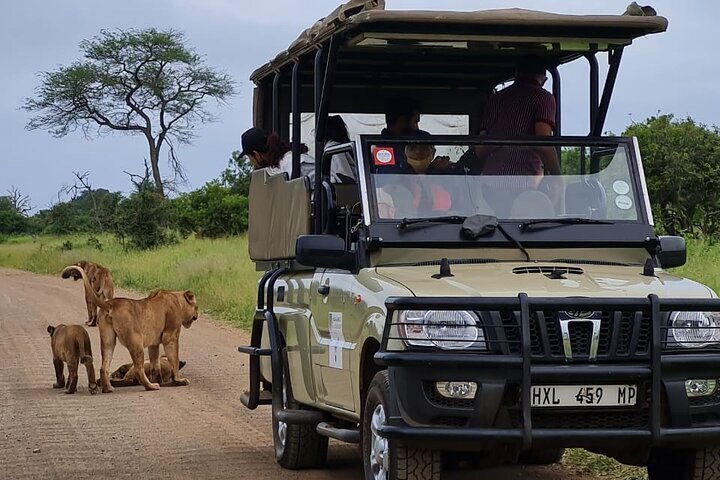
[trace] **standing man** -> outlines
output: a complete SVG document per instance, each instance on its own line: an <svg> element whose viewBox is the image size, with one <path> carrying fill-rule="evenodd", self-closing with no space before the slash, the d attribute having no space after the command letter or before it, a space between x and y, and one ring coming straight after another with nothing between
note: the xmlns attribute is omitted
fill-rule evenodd
<svg viewBox="0 0 720 480"><path fill-rule="evenodd" d="M536 59L527 59L517 66L515 82L508 87L493 94L488 99L480 126L480 134L498 138L541 136L551 136L555 127L556 104L554 96L543 88L547 80L546 67ZM472 171L485 175L514 176L519 178L508 180L503 188L518 189L536 189L545 175L560 175L560 167L555 147L515 147L479 146L475 149L476 157L472 163L466 166ZM551 181L549 185L549 197L557 205L561 195L561 182Z"/></svg>

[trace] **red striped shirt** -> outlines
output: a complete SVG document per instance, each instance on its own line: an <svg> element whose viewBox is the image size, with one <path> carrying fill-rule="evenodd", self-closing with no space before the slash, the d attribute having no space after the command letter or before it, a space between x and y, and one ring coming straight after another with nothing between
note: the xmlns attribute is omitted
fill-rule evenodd
<svg viewBox="0 0 720 480"><path fill-rule="evenodd" d="M535 123L543 122L555 128L556 103L554 97L533 79L518 79L510 86L490 96L484 112L481 127L489 137L519 137L535 135ZM532 148L524 147L503 147L489 154L485 161L483 175L541 175L543 171L542 160Z"/></svg>

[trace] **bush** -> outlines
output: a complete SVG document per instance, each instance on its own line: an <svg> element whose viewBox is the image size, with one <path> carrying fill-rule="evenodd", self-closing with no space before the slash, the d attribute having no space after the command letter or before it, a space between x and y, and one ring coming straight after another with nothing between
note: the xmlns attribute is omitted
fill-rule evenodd
<svg viewBox="0 0 720 480"><path fill-rule="evenodd" d="M98 251L102 251L103 247L102 244L98 238L94 236L92 236L88 238L86 243L88 247L98 250Z"/></svg>
<svg viewBox="0 0 720 480"><path fill-rule="evenodd" d="M691 118L677 120L671 115L661 115L649 118L644 122L634 124L627 128L624 135L637 137L642 153L649 192L657 225L666 232L673 235L678 234L703 235L710 238L720 236L720 130L716 127L710 127L697 123Z"/></svg>
<svg viewBox="0 0 720 480"><path fill-rule="evenodd" d="M198 190L183 194L174 201L174 209L177 226L182 233L187 234L193 232L202 237L216 238L231 235L237 235L247 230L248 200L245 196L233 193L230 188L224 186L217 182L210 182Z"/></svg>
<svg viewBox="0 0 720 480"><path fill-rule="evenodd" d="M6 197L0 197L0 234L9 235L19 234L28 232L29 222L27 218L15 209L12 203Z"/></svg>
<svg viewBox="0 0 720 480"><path fill-rule="evenodd" d="M148 180L136 184L136 191L117 205L115 232L125 245L125 239L129 240L126 246L143 250L155 248L172 243L176 240L173 235L167 233L170 222L170 212L169 203L163 196L156 192L152 184Z"/></svg>

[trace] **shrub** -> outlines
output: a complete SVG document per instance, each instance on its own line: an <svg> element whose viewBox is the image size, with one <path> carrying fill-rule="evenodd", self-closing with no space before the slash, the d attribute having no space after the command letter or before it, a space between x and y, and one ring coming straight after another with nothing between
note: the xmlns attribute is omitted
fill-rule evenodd
<svg viewBox="0 0 720 480"><path fill-rule="evenodd" d="M182 233L187 234L193 232L202 237L216 238L231 235L237 235L247 230L248 201L245 196L233 193L230 188L224 186L217 182L210 182L198 190L183 194L174 201L174 209L177 226Z"/></svg>
<svg viewBox="0 0 720 480"><path fill-rule="evenodd" d="M127 246L143 250L150 249L175 242L174 236L167 233L169 225L170 214L169 203L162 195L156 192L153 185L147 180L136 184L136 191L117 205L115 232L123 242L128 239Z"/></svg>

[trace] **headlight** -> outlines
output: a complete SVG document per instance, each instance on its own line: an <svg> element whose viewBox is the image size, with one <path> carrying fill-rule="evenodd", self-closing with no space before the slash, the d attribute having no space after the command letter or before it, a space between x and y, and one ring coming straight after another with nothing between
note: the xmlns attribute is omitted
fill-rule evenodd
<svg viewBox="0 0 720 480"><path fill-rule="evenodd" d="M716 313L702 312L673 312L670 317L671 335L677 345L686 348L703 348L720 341L720 318Z"/></svg>
<svg viewBox="0 0 720 480"><path fill-rule="evenodd" d="M404 340L408 345L415 346L430 347L434 346L443 349L453 350L473 347L486 350L487 346L483 329L479 326L479 319L475 313L467 311L402 311L399 315L399 324L400 332Z"/></svg>

